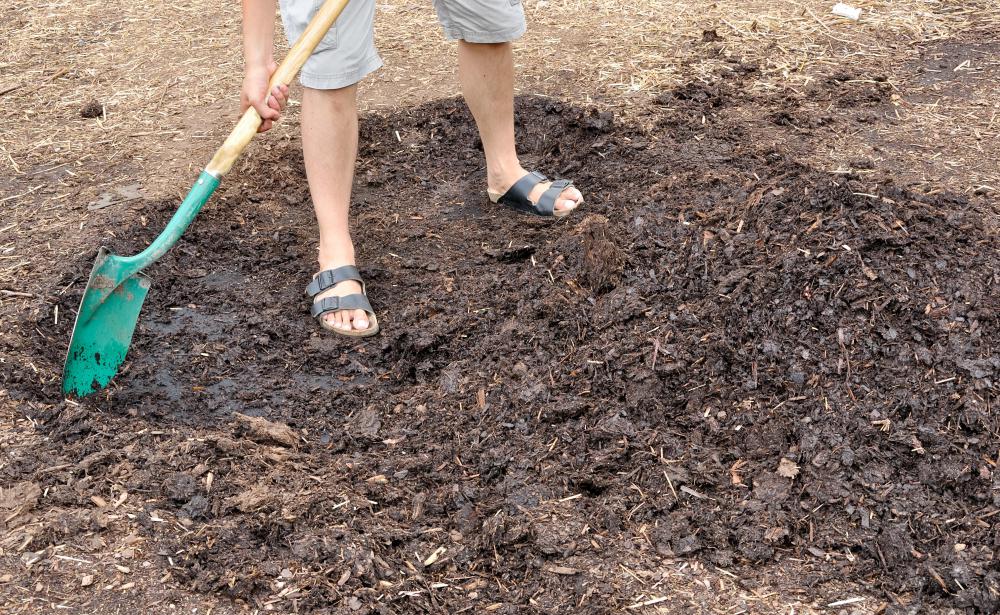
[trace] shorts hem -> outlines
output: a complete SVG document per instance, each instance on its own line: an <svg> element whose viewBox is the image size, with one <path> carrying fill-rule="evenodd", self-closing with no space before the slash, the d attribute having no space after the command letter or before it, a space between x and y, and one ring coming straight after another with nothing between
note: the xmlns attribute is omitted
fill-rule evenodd
<svg viewBox="0 0 1000 615"><path fill-rule="evenodd" d="M479 43L483 44L511 42L521 37L526 31L526 23L513 28L500 31L489 32L465 30L454 27L444 27L444 31L445 37L449 40L463 40L470 43Z"/></svg>
<svg viewBox="0 0 1000 615"><path fill-rule="evenodd" d="M343 88L356 84L379 68L383 66L383 60L376 54L356 68L348 71L332 74L322 74L304 71L300 73L299 81L301 85L308 88L326 90Z"/></svg>

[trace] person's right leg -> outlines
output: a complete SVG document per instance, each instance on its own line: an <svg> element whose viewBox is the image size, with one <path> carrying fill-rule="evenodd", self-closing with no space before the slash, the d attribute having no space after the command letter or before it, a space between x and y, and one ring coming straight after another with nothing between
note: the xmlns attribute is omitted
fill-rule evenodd
<svg viewBox="0 0 1000 615"><path fill-rule="evenodd" d="M302 100L301 123L303 149L307 178L317 218L320 238L318 258L320 271L355 264L355 255L349 229L349 209L358 141L358 117L356 103L356 84L344 88L323 90L304 87ZM371 325L364 310L342 310L324 315L328 325L347 330L365 330ZM330 296L343 296L362 293L361 284L352 280L346 280L318 295L315 300Z"/></svg>
<svg viewBox="0 0 1000 615"><path fill-rule="evenodd" d="M300 77L303 90L300 122L307 179L319 227L319 271L355 264L355 254L349 230L349 208L358 140L358 119L356 103L356 84L383 64L374 45L372 28L375 14L375 0L351 0L303 66ZM294 43L306 28L318 4L315 0L282 0L280 4L282 19L289 42ZM324 325L347 330L363 331L375 326L363 310L342 310L323 314ZM314 296L314 304L329 296L345 296L362 293L361 283L348 279Z"/></svg>

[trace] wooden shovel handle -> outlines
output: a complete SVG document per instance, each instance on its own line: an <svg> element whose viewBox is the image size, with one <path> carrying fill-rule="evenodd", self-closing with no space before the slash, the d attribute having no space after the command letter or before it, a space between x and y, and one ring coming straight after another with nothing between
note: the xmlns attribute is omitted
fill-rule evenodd
<svg viewBox="0 0 1000 615"><path fill-rule="evenodd" d="M277 85L288 85L342 12L349 0L326 0L314 16L303 33L273 74L268 85L268 93ZM220 177L228 172L257 132L262 120L256 109L251 106L246 111L223 144L217 151L205 170L216 177Z"/></svg>

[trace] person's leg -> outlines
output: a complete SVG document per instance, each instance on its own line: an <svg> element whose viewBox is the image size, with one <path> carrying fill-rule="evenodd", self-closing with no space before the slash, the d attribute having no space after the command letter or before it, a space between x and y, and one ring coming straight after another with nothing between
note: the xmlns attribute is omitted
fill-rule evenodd
<svg viewBox="0 0 1000 615"><path fill-rule="evenodd" d="M518 160L515 143L513 99L514 89L514 70L513 53L510 43L471 43L461 39L458 44L459 77L465 99L474 117L482 139L487 165L487 180L489 190L503 194L519 179L527 173ZM569 186L556 202L556 210L573 209L583 197L576 188ZM535 203L552 182L544 182L537 185L528 197Z"/></svg>
<svg viewBox="0 0 1000 615"><path fill-rule="evenodd" d="M357 83L383 64L374 45L372 28L376 9L374 0L351 0L302 67L300 78L303 89L300 119L306 174L319 228L319 271L355 264L355 256L349 228L349 208L358 140L358 120L356 102ZM288 41L293 44L302 35L318 5L314 0L283 0L280 4L282 21ZM366 330L373 324L363 310L343 310L323 314L324 324L342 329ZM357 281L343 281L314 297L314 303L328 296L343 296L360 293L363 289Z"/></svg>
<svg viewBox="0 0 1000 615"><path fill-rule="evenodd" d="M354 251L349 229L349 208L358 141L358 119L356 103L356 84L344 88L325 90L304 88L302 98L301 127L304 159L309 187L318 223L320 239L318 259L320 271L355 264ZM368 317L363 310L344 310L325 314L326 323L338 328L363 330L369 327ZM344 296L362 292L361 284L348 280L340 283L317 296L315 300L330 296Z"/></svg>

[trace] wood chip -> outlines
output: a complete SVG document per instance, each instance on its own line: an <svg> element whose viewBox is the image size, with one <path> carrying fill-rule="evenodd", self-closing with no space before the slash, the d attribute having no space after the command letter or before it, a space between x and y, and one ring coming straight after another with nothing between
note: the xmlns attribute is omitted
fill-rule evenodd
<svg viewBox="0 0 1000 615"><path fill-rule="evenodd" d="M681 486L680 489L683 492L700 499L707 499L707 496L693 489L686 486Z"/></svg>
<svg viewBox="0 0 1000 615"><path fill-rule="evenodd" d="M297 432L283 423L275 423L261 417L253 417L238 413L234 413L237 419L247 427L249 437L253 440L260 442L274 442L292 448L296 448L300 440Z"/></svg>
<svg viewBox="0 0 1000 615"><path fill-rule="evenodd" d="M429 566L434 564L446 551L445 547L442 546L438 548L422 562L424 566Z"/></svg>
<svg viewBox="0 0 1000 615"><path fill-rule="evenodd" d="M862 602L866 599L862 597L855 597L852 598L836 601L828 604L827 607L833 608L834 607L844 606L861 602Z"/></svg>
<svg viewBox="0 0 1000 615"><path fill-rule="evenodd" d="M644 601L635 603L626 607L629 609L635 609L653 605L661 603L667 601L670 597L657 597Z"/></svg>
<svg viewBox="0 0 1000 615"><path fill-rule="evenodd" d="M782 458L779 463L777 470L778 475L786 478L793 479L799 474L799 467L792 461L786 458Z"/></svg>
<svg viewBox="0 0 1000 615"><path fill-rule="evenodd" d="M273 490L266 486L257 485L226 500L227 505L234 507L242 512L251 512L262 508L270 504L275 498Z"/></svg>
<svg viewBox="0 0 1000 615"><path fill-rule="evenodd" d="M128 499L129 495L127 491L123 491L119 498L113 503L113 508L118 508Z"/></svg>

